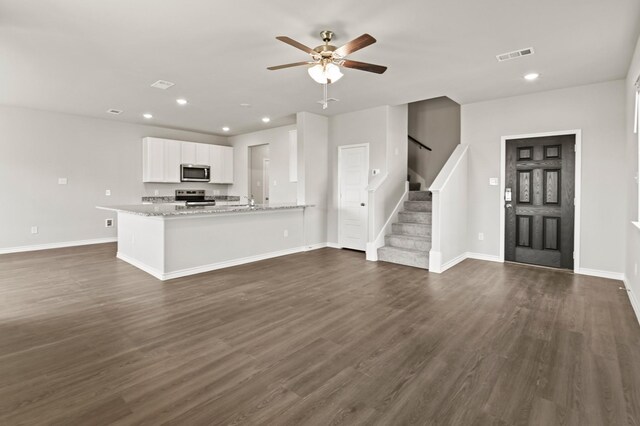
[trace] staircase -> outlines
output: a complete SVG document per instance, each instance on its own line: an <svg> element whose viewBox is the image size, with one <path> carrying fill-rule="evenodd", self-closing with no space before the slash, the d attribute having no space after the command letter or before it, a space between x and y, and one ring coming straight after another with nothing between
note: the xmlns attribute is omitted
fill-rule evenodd
<svg viewBox="0 0 640 426"><path fill-rule="evenodd" d="M432 197L430 191L409 191L409 200L404 202L404 209L398 213L399 222L392 224L392 233L385 236L385 246L378 249L378 260L420 268L428 269L429 263L429 251L431 247Z"/></svg>

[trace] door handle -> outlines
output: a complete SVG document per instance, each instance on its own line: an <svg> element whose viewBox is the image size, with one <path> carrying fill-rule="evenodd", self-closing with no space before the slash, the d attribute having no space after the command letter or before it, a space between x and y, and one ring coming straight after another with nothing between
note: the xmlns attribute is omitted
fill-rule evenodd
<svg viewBox="0 0 640 426"><path fill-rule="evenodd" d="M512 204L509 203L504 206L507 208L512 208Z"/></svg>
<svg viewBox="0 0 640 426"><path fill-rule="evenodd" d="M364 206L365 206L365 203L362 203L359 205Z"/></svg>

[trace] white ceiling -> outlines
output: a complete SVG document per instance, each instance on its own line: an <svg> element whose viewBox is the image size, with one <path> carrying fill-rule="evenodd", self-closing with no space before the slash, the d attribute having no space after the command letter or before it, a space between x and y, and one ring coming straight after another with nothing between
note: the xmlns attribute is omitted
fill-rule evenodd
<svg viewBox="0 0 640 426"><path fill-rule="evenodd" d="M211 0L0 0L0 104L30 107L123 121L222 134L221 126L230 125L234 134L291 123L296 112L307 111L330 115L386 104L400 104L444 95L463 103L624 78L639 31L640 3L636 0L381 0L353 1L250 0L230 2ZM335 45L339 46L365 32L375 36L379 42L349 57L390 67L383 76L347 69L344 78L330 87L330 96L341 99L324 112L318 103L322 87L310 79L304 67L269 72L265 67L308 59L305 53L276 40L277 35L287 35L311 47L321 44L318 33L325 28L336 32ZM534 56L498 63L495 54L532 46L536 52ZM177 83L165 92L149 87L158 78ZM524 82L522 75L530 71L537 71L543 76L534 83ZM111 116L105 112L109 108L124 109L122 116ZM179 108L174 100L180 96L189 100L189 105ZM274 119L267 126L259 121L264 115ZM155 118L149 122L140 115L150 111ZM250 103L252 108L241 108L239 103Z"/></svg>

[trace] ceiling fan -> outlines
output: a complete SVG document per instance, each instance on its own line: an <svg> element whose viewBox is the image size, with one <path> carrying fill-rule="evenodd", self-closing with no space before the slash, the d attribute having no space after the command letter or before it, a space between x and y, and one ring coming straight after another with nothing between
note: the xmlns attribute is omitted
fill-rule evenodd
<svg viewBox="0 0 640 426"><path fill-rule="evenodd" d="M343 67L381 74L386 71L387 67L383 66L346 59L347 56L376 42L375 38L368 34L364 34L338 48L329 44L334 36L332 31L327 30L320 33L324 44L316 47L312 49L286 36L278 36L277 39L307 53L311 56L311 60L269 67L266 69L273 70L277 70L292 67L310 65L308 72L311 77L317 82L321 84L328 84L337 82L343 75L339 67Z"/></svg>

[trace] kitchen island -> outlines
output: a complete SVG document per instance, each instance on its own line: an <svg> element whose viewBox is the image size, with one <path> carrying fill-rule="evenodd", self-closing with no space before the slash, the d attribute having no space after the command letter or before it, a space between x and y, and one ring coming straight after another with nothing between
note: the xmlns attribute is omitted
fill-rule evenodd
<svg viewBox="0 0 640 426"><path fill-rule="evenodd" d="M166 280L293 253L304 251L304 212L308 205L288 204L270 204L251 206L188 206L169 204L148 204L144 205L106 206L97 208L117 212L118 258L131 264L161 280Z"/></svg>

